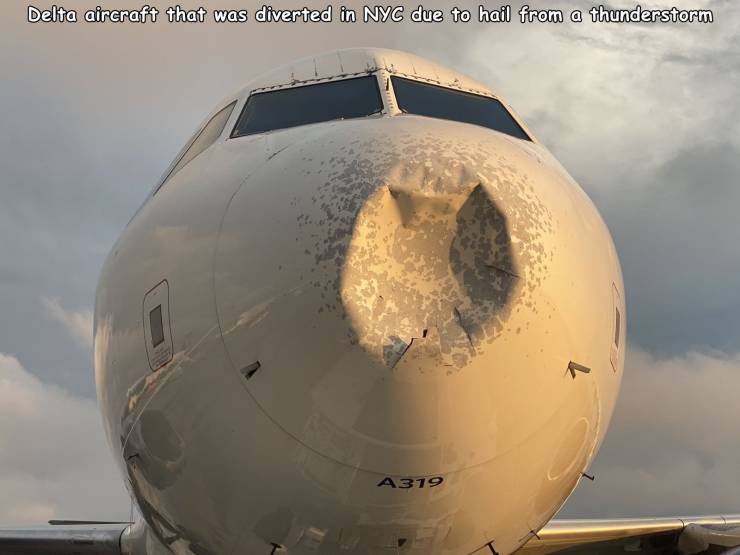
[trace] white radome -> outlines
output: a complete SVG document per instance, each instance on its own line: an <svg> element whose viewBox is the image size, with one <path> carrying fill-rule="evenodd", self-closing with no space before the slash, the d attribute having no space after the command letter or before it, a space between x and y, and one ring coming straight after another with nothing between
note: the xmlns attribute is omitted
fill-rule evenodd
<svg viewBox="0 0 740 555"><path fill-rule="evenodd" d="M321 554L326 555L451 555L567 552L572 555L632 551L653 555L715 553L740 544L740 516L614 520L551 521L590 465L607 431L622 377L625 347L624 289L618 258L607 228L587 196L513 111L487 87L458 73L410 54L378 49L350 49L299 60L259 78L218 104L179 154L115 244L100 275L95 312L95 362L98 399L111 449L142 517L136 523L75 523L68 527L0 531L0 552L115 555Z"/></svg>

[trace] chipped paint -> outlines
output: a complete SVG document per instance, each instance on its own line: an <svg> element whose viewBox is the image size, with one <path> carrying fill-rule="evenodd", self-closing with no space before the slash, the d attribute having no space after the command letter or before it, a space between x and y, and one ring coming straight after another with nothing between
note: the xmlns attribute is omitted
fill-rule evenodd
<svg viewBox="0 0 740 555"><path fill-rule="evenodd" d="M306 174L323 181L311 200L312 204L298 215L299 224L313 239L304 252L317 268L312 285L321 291L323 309L339 312L349 321L348 340L361 346L374 360L392 369L412 351L422 349L445 368L462 369L502 332L513 307L522 303L535 310L531 293L547 271L552 252L546 252L543 236L552 230L552 216L535 193L529 177L515 169L501 145L509 140L488 132L490 139L441 141L431 134L419 135L408 133L391 140L373 135L336 146L326 164L317 165L305 157ZM321 278L331 275L330 288ZM425 338L422 330L436 330Z"/></svg>

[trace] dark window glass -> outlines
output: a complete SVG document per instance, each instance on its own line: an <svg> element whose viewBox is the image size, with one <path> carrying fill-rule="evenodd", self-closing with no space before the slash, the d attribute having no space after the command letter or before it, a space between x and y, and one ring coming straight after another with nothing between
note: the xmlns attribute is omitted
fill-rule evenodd
<svg viewBox="0 0 740 555"><path fill-rule="evenodd" d="M155 348L159 345L164 342L164 333L162 315L162 306L159 305L150 311L150 327L152 339L152 344Z"/></svg>
<svg viewBox="0 0 740 555"><path fill-rule="evenodd" d="M620 335L621 321L621 317L620 313L618 309L615 309L616 313L615 320L615 333L614 342L615 346L619 346Z"/></svg>
<svg viewBox="0 0 740 555"><path fill-rule="evenodd" d="M502 104L496 99L455 90L397 77L392 77L392 82L399 107L403 112L413 114L468 123L490 128L524 140L531 140Z"/></svg>
<svg viewBox="0 0 740 555"><path fill-rule="evenodd" d="M235 137L326 121L365 117L382 111L382 102L375 75L363 77L261 93L251 95L243 110L231 136Z"/></svg>

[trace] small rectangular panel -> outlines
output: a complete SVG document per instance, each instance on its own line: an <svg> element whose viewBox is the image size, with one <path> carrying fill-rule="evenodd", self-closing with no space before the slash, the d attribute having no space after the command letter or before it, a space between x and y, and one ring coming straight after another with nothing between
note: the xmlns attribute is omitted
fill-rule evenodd
<svg viewBox="0 0 740 555"><path fill-rule="evenodd" d="M173 345L170 321L169 300L169 286L167 281L163 280L146 294L143 303L143 320L145 340L145 346L150 367L154 372L171 361L173 357Z"/></svg>
<svg viewBox="0 0 740 555"><path fill-rule="evenodd" d="M622 338L623 318L621 312L621 300L619 292L613 283L612 289L613 297L613 312L612 316L613 328L612 341L610 349L610 360L613 370L616 372L618 368L621 345L624 341L623 336Z"/></svg>
<svg viewBox="0 0 740 555"><path fill-rule="evenodd" d="M164 340L164 332L162 316L162 309L161 305L156 305L158 306L151 310L149 316L151 333L152 335L152 346L155 348L159 346Z"/></svg>

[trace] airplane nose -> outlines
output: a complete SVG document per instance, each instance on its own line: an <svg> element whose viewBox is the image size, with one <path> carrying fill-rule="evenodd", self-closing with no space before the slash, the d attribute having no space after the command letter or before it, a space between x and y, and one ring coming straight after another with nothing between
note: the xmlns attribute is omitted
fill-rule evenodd
<svg viewBox="0 0 740 555"><path fill-rule="evenodd" d="M538 195L534 180L520 169L537 163L519 141L481 128L425 118L398 117L321 126L312 132L287 131L286 146L250 174L234 197L224 217L215 266L216 299L224 342L236 370L243 372L249 393L275 422L312 449L360 468L401 474L439 471L442 459L436 457L410 458L411 447L430 444L466 455L446 457L447 470L474 465L493 456L491 421L497 418L489 397L490 357L483 356L510 327L513 311L536 304L531 295L551 259L546 238L553 225L550 213ZM488 407L465 416L471 431L452 426L464 405ZM405 449L403 457L388 453L400 447Z"/></svg>

